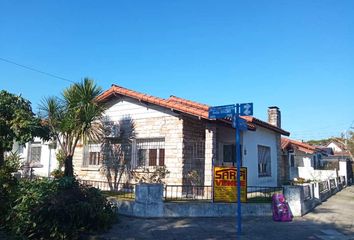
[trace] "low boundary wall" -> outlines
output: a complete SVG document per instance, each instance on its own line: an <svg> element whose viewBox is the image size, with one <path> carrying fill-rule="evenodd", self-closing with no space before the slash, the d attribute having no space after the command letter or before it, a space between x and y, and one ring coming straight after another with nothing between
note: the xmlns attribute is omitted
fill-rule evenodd
<svg viewBox="0 0 354 240"><path fill-rule="evenodd" d="M222 203L200 202L163 202L163 185L159 184L139 184L136 189L136 196L135 201L121 200L111 199L116 205L120 214L139 217L153 218L154 217L211 217L232 216L236 216L237 204L235 203ZM242 216L272 216L271 203L242 203Z"/></svg>
<svg viewBox="0 0 354 240"><path fill-rule="evenodd" d="M163 201L163 184L140 184L136 186L135 196L135 200L119 200L112 198L110 199L117 207L120 214L132 216L149 218L160 217L207 217L236 216L237 208L237 203L216 203L199 201L173 202L167 202ZM347 185L339 178L315 183L307 183L299 185L283 185L285 197L288 203L293 216L302 216L313 209L334 194ZM271 203L242 203L242 216L271 216L272 212Z"/></svg>
<svg viewBox="0 0 354 240"><path fill-rule="evenodd" d="M342 178L337 178L333 179L327 179L329 180L313 183L306 183L299 185L283 185L284 193L285 197L289 205L291 211L294 216L302 216L304 215L313 209L318 205L325 201L330 197L335 194L346 186L345 178L342 182Z"/></svg>

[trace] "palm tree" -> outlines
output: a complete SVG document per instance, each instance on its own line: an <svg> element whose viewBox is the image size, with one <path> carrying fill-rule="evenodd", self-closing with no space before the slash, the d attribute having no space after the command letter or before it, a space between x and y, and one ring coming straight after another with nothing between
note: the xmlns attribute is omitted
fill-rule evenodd
<svg viewBox="0 0 354 240"><path fill-rule="evenodd" d="M51 137L57 141L65 156L64 167L64 175L67 176L73 177L73 158L76 146L80 140L85 141L89 140L94 142L98 142L104 134L103 128L100 120L105 109L105 106L96 99L102 92L101 88L96 85L92 80L86 78L81 82L75 83L63 91L63 98L53 97L44 98L40 107L41 114L46 120L47 124L51 131Z"/></svg>

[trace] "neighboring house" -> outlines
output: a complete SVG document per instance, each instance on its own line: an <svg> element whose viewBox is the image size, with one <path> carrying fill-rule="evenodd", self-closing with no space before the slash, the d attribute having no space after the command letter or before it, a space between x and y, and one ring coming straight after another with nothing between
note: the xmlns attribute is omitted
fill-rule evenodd
<svg viewBox="0 0 354 240"><path fill-rule="evenodd" d="M27 143L23 146L22 146L15 142L13 146L12 152L16 152L20 155L23 166L28 166L33 171L32 173L38 176L49 177L52 171L56 169L58 166L56 158L56 146L52 144L52 143L48 141L46 142L37 137L31 142Z"/></svg>
<svg viewBox="0 0 354 240"><path fill-rule="evenodd" d="M334 153L340 153L346 151L346 148L344 144L334 141L331 141L328 145L327 143L327 148L332 148Z"/></svg>
<svg viewBox="0 0 354 240"><path fill-rule="evenodd" d="M349 161L341 155L340 156L330 147L318 147L310 145L306 143L282 137L281 142L283 154L283 159L288 166L285 170L289 180L293 180L295 178L303 178L307 180L326 180L330 178L334 178L340 176L344 176L348 181L348 178L353 177L348 173L352 171L347 167L350 166ZM345 152L341 152L342 155Z"/></svg>
<svg viewBox="0 0 354 240"><path fill-rule="evenodd" d="M333 165L338 166L339 170L339 174L346 177L344 178L351 184L353 181L353 164L354 158L352 154L348 149L344 143L341 143L337 141L332 141L326 146L334 151L333 156L329 156L325 159L324 160L326 165Z"/></svg>
<svg viewBox="0 0 354 240"><path fill-rule="evenodd" d="M212 185L212 165L232 166L235 162L235 130L232 126L230 119L212 120L208 118L208 112L209 106L174 96L164 99L140 93L117 86L113 86L102 94L98 99L107 105L104 119L108 122L117 124L125 120L133 121L135 137L128 148L123 152L129 163L128 172L139 167L146 167L153 169L157 166L165 166L170 172L166 180L167 184L177 185L188 184L187 174L193 170L198 172L202 185ZM248 186L278 186L282 181L280 171L282 167L280 141L281 135L290 135L280 127L280 111L276 106L268 109L270 123L258 119L254 117L243 117L247 122L249 131L241 132L241 147L242 165L248 169ZM101 144L85 144L77 147L74 157L74 170L80 179L95 180L106 180L100 171L102 162ZM128 176L121 182L130 181Z"/></svg>
<svg viewBox="0 0 354 240"><path fill-rule="evenodd" d="M286 166L285 170L285 174L289 180L293 180L294 178L303 177L301 173L302 170L307 170L312 171L310 170L318 169L321 165L321 159L324 152L311 145L298 141L287 138L281 138L281 146L283 154L283 160ZM304 178L308 178L307 176Z"/></svg>
<svg viewBox="0 0 354 240"><path fill-rule="evenodd" d="M340 176L344 176L346 181L351 184L353 181L353 176L352 159L350 153L346 151L342 151L344 152L337 152L332 155L327 156L322 159L322 163L326 169L331 169L335 168L338 169L338 175Z"/></svg>
<svg viewBox="0 0 354 240"><path fill-rule="evenodd" d="M332 148L324 146L316 146L317 149L321 150L323 154L327 156L332 155L334 155L334 152Z"/></svg>

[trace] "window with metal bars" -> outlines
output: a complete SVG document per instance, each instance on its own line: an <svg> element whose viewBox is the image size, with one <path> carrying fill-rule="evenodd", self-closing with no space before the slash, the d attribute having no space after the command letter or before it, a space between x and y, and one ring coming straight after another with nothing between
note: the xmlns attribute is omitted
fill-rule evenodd
<svg viewBox="0 0 354 240"><path fill-rule="evenodd" d="M88 165L100 165L101 161L101 148L100 144L89 144L88 147Z"/></svg>
<svg viewBox="0 0 354 240"><path fill-rule="evenodd" d="M40 143L38 144L31 144L30 151L30 162L35 162L39 163L41 159L41 147Z"/></svg>
<svg viewBox="0 0 354 240"><path fill-rule="evenodd" d="M137 166L164 166L165 164L165 142L164 138L150 138L148 139L137 139L135 142L135 154L133 153L135 161Z"/></svg>

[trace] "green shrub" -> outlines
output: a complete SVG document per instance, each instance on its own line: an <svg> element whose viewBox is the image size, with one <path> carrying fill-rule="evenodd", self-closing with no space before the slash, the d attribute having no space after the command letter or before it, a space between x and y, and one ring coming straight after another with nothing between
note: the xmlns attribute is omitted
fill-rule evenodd
<svg viewBox="0 0 354 240"><path fill-rule="evenodd" d="M64 177L64 172L63 171L59 169L56 169L51 172L51 176L52 176L57 179Z"/></svg>
<svg viewBox="0 0 354 240"><path fill-rule="evenodd" d="M12 174L13 172L17 172L20 166L20 162L21 158L17 153L11 153L5 157L4 164L0 168L0 227L2 228L5 224L8 214L13 205L15 198L16 200L17 194L18 181Z"/></svg>
<svg viewBox="0 0 354 240"><path fill-rule="evenodd" d="M3 227L5 224L5 222L11 208L12 208L14 201L15 200L17 196L17 192L18 182L16 178L11 175L13 168L10 167L5 164L0 169L0 227Z"/></svg>
<svg viewBox="0 0 354 240"><path fill-rule="evenodd" d="M107 229L116 219L114 208L106 199L99 190L81 185L73 178L63 178L55 180L44 180L24 181L19 184L19 193L14 206L9 214L7 226L12 233L21 238L32 239L78 239L79 235L84 232L98 231Z"/></svg>
<svg viewBox="0 0 354 240"><path fill-rule="evenodd" d="M22 158L18 152L10 152L5 158L4 165L6 169L10 172L16 172L20 169L21 163Z"/></svg>

